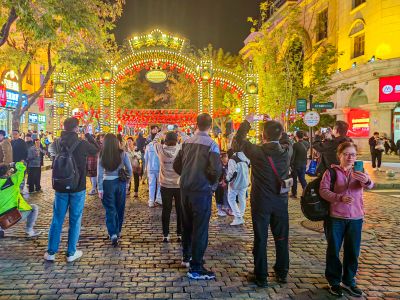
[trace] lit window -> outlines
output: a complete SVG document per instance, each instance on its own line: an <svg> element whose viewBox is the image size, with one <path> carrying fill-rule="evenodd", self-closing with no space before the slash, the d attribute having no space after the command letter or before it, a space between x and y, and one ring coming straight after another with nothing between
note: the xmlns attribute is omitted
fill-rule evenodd
<svg viewBox="0 0 400 300"><path fill-rule="evenodd" d="M324 10L318 14L317 19L317 42L318 42L328 37L328 9L326 9Z"/></svg>
<svg viewBox="0 0 400 300"><path fill-rule="evenodd" d="M357 7L363 3L367 2L365 1L367 0L352 0L353 2L353 7L352 5L353 9Z"/></svg>
<svg viewBox="0 0 400 300"><path fill-rule="evenodd" d="M354 37L354 47L353 58L355 58L364 55L365 45L365 34L361 34L359 35Z"/></svg>

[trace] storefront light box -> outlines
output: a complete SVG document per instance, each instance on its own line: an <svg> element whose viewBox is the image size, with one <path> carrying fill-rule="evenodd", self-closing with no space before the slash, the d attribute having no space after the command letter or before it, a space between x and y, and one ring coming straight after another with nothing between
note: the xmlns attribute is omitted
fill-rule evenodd
<svg viewBox="0 0 400 300"><path fill-rule="evenodd" d="M379 79L379 102L383 103L386 102L400 102L400 76L392 76L388 77L383 77Z"/></svg>
<svg viewBox="0 0 400 300"><path fill-rule="evenodd" d="M370 114L369 111L367 111L359 109L352 109L348 114L348 119L349 127L348 136L353 137L369 137L370 132L369 131Z"/></svg>
<svg viewBox="0 0 400 300"><path fill-rule="evenodd" d="M38 124L39 122L38 118L38 114L34 113L29 113L28 116L28 123L33 124Z"/></svg>

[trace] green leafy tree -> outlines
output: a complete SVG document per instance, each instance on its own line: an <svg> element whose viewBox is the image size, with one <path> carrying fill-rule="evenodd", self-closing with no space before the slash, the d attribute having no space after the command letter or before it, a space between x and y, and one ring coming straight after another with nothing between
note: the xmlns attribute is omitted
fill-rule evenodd
<svg viewBox="0 0 400 300"><path fill-rule="evenodd" d="M272 117L281 119L288 129L291 120L286 117L286 112L290 109L295 107L296 98L308 98L311 93L314 97L314 101L325 102L339 89L343 90L349 88L352 84L344 84L337 86L330 85L330 81L335 69L338 53L334 46L325 42L321 42L312 47L310 36L311 30L306 30L302 24L303 11L298 8L291 8L281 12L281 20L279 24L264 21L260 27L258 37L244 48L245 57L252 58L255 70L259 76L259 90L261 113L269 113ZM264 14L267 7L264 2L261 9ZM254 19L249 20L254 24Z"/></svg>
<svg viewBox="0 0 400 300"><path fill-rule="evenodd" d="M23 83L31 64L38 64L45 67L43 73L44 77L39 88L28 95L28 105L22 108L22 94L20 94L19 100L13 115L13 128L19 128L20 116L34 104L43 91L57 67L64 67L74 75L99 69L99 65L109 52L115 49L114 36L110 33L116 20L121 15L124 0L118 0L104 1L100 0L84 1L65 0L61 1L53 0L39 0L33 1L15 0L13 1L2 1L2 7L0 11L0 20L3 24L0 39L0 59L6 68L16 70L19 80L20 92Z"/></svg>

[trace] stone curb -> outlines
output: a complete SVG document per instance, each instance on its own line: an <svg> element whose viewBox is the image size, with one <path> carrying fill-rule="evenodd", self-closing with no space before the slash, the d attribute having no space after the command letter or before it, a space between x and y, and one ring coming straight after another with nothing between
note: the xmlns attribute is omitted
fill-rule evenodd
<svg viewBox="0 0 400 300"><path fill-rule="evenodd" d="M398 182L394 183L375 183L374 188L373 186L372 190L377 190L394 189L400 189L400 183Z"/></svg>

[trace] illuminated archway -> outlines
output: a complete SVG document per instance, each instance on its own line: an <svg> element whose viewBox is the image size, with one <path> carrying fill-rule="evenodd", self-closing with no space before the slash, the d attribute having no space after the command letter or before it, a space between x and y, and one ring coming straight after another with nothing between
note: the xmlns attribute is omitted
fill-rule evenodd
<svg viewBox="0 0 400 300"><path fill-rule="evenodd" d="M70 115L71 109L69 105L71 98L79 92L93 84L98 84L100 88L100 108L101 132L116 132L115 104L116 98L116 84L127 76L131 76L144 69L148 72L158 71L158 74L153 74L154 80L162 80L162 72L172 72L185 73L186 78L198 85L198 112L208 111L212 116L214 111L213 91L214 87L220 87L238 95L241 102L243 115L247 114L251 104L258 113L259 108L258 93L258 76L251 71L243 77L229 70L215 66L209 57L199 57L191 55L188 46L188 41L155 29L148 34L134 37L129 40L130 54L114 63L108 63L108 67L104 69L100 77L87 78L82 80L68 80L66 73L56 73L54 80L55 84L54 93L54 105L55 109L54 118L55 130L59 129L62 118Z"/></svg>

